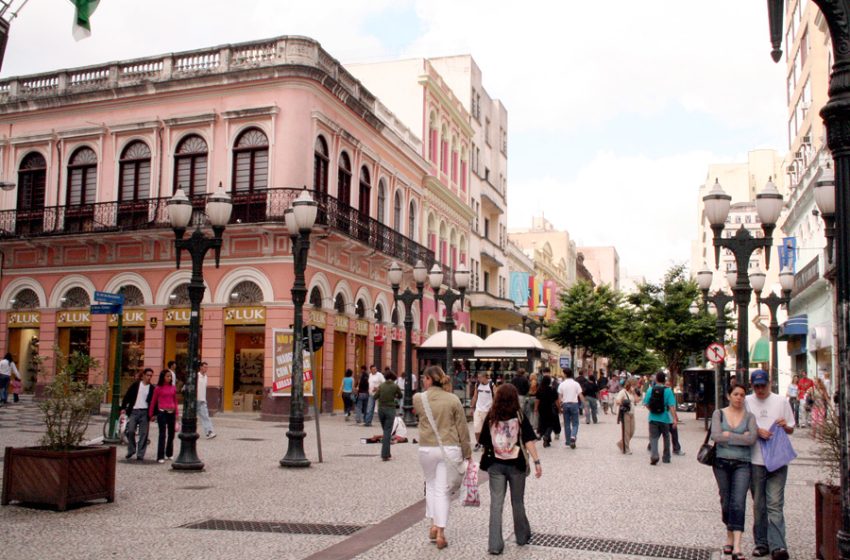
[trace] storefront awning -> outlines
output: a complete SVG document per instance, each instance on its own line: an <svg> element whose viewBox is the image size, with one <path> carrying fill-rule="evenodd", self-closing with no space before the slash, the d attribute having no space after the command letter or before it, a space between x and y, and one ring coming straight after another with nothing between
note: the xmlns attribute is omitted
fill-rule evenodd
<svg viewBox="0 0 850 560"><path fill-rule="evenodd" d="M770 344L768 339L764 337L760 337L751 348L750 353L750 363L767 363L770 359Z"/></svg>
<svg viewBox="0 0 850 560"><path fill-rule="evenodd" d="M783 340L792 337L806 337L808 333L808 323L806 314L799 314L791 317L780 326L779 339Z"/></svg>

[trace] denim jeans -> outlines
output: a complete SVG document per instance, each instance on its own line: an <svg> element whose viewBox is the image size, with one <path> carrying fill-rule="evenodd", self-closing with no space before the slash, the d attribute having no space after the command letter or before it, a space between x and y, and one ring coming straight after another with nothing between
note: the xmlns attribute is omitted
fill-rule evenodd
<svg viewBox="0 0 850 560"><path fill-rule="evenodd" d="M787 548L785 538L784 503L784 491L787 477L788 467L786 466L769 473L764 466L752 464L751 489L753 498L754 520L753 538L756 546L767 546L770 551L780 548Z"/></svg>
<svg viewBox="0 0 850 560"><path fill-rule="evenodd" d="M651 460L657 461L659 457L658 444L659 437L663 437L663 462L669 463L671 459L670 440L670 432L671 424L655 421L651 421L649 424Z"/></svg>
<svg viewBox="0 0 850 560"><path fill-rule="evenodd" d="M530 539L531 531L524 505L524 494L526 477L525 472L515 466L495 463L488 468L490 496L491 496L489 525L488 552L501 553L504 548L504 542L502 534L502 526L503 508L508 484L511 498L512 515L514 522L514 531L517 543L521 546L527 544Z"/></svg>
<svg viewBox="0 0 850 560"><path fill-rule="evenodd" d="M792 397L788 399L794 415L795 425L799 425L799 413L800 405L799 401L796 397Z"/></svg>
<svg viewBox="0 0 850 560"><path fill-rule="evenodd" d="M374 415L376 401L374 395L369 395L364 414L364 426L371 426Z"/></svg>
<svg viewBox="0 0 850 560"><path fill-rule="evenodd" d="M7 403L8 395L8 388L11 380L11 376L0 375L0 403Z"/></svg>
<svg viewBox="0 0 850 560"><path fill-rule="evenodd" d="M678 454L681 450L681 446L679 441L678 432L678 426L674 427L671 423L670 425L670 434L673 448L673 452Z"/></svg>
<svg viewBox="0 0 850 560"><path fill-rule="evenodd" d="M344 409L344 414L346 417L350 416L351 409L352 409L356 401L356 398L353 393L349 392L342 392L342 398Z"/></svg>
<svg viewBox="0 0 850 560"><path fill-rule="evenodd" d="M210 434L214 431L212 423L209 414L208 405L206 401L197 401L197 416L200 420L204 434L208 436Z"/></svg>
<svg viewBox="0 0 850 560"><path fill-rule="evenodd" d="M173 444L175 432L176 412L157 411L158 434L157 461L166 457L172 458L173 454Z"/></svg>
<svg viewBox="0 0 850 560"><path fill-rule="evenodd" d="M732 460L717 457L713 469L719 492L722 512L722 520L728 531L744 531L747 492L750 486L751 464L747 461Z"/></svg>
<svg viewBox="0 0 850 560"><path fill-rule="evenodd" d="M584 411L586 423L590 425L591 419L595 425L598 421L597 412L598 414L598 399L593 397L586 397Z"/></svg>
<svg viewBox="0 0 850 560"><path fill-rule="evenodd" d="M396 414L396 410L393 408L378 408L378 417L383 430L382 440L381 455L382 458L389 458L391 455L390 448L392 436L392 430Z"/></svg>
<svg viewBox="0 0 850 560"><path fill-rule="evenodd" d="M355 404L355 418L357 423L363 422L365 414L368 397L367 393L358 393L356 397Z"/></svg>
<svg viewBox="0 0 850 560"><path fill-rule="evenodd" d="M129 416L125 430L128 448L126 457L129 458L135 454L139 460L143 460L147 445L149 426L149 422L148 409L133 409ZM138 446L136 442L136 432L137 426L139 430Z"/></svg>
<svg viewBox="0 0 850 560"><path fill-rule="evenodd" d="M566 439L568 434L570 441L575 441L577 437L580 422L579 403L562 403L562 410L564 419L565 443L570 443Z"/></svg>

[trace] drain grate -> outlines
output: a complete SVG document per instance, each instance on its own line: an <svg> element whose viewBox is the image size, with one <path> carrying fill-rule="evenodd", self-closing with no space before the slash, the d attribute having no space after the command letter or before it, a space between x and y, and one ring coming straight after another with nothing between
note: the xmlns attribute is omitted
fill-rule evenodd
<svg viewBox="0 0 850 560"><path fill-rule="evenodd" d="M294 523L284 522L254 521L243 521L211 519L205 521L183 525L182 528L232 531L245 532L260 532L290 534L322 535L331 536L349 536L366 527L359 525Z"/></svg>
<svg viewBox="0 0 850 560"><path fill-rule="evenodd" d="M261 438L244 437L242 438L234 438L238 441L255 441L253 442L261 441L265 441L265 439Z"/></svg>
<svg viewBox="0 0 850 560"><path fill-rule="evenodd" d="M712 560L713 549L653 544L606 539L534 533L529 544L538 546L620 554L680 560Z"/></svg>

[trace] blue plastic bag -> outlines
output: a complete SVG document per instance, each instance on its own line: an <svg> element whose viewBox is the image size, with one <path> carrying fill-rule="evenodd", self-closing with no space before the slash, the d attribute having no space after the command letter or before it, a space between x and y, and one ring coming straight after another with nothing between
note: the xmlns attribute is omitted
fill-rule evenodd
<svg viewBox="0 0 850 560"><path fill-rule="evenodd" d="M776 424L771 427L772 438L766 440L761 438L758 440L764 460L765 467L768 472L773 472L789 464L797 455L792 446L790 439L784 429Z"/></svg>

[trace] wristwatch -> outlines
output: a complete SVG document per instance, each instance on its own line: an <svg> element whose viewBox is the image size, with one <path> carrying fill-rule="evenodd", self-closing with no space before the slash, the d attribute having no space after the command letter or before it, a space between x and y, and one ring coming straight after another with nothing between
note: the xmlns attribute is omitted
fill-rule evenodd
<svg viewBox="0 0 850 560"><path fill-rule="evenodd" d="M532 462L536 465L541 465L541 461L538 459L537 459Z"/></svg>

